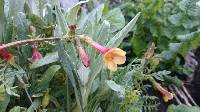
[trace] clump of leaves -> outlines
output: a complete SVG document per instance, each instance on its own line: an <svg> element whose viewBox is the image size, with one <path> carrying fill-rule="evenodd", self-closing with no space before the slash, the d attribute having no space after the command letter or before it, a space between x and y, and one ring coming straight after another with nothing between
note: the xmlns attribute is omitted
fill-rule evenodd
<svg viewBox="0 0 200 112"><path fill-rule="evenodd" d="M132 50L135 55L140 57L144 54L145 50L148 46L149 42L155 42L157 46L157 52L161 53L161 56L165 65L161 69L166 69L177 72L182 73L189 74L184 70L187 69L182 66L182 57L185 57L189 50L197 48L199 46L200 36L199 37L200 32L199 28L200 24L199 20L200 16L200 8L195 4L199 1L197 0L153 0L146 1L140 0L135 0L133 1L129 0L125 0L121 2L124 3L119 7L124 8L125 17L130 18L135 15L138 11L142 12L142 16L141 16L134 33L130 36L132 45L131 43ZM129 46L129 44L124 44L125 46ZM170 66L173 65L173 67Z"/></svg>

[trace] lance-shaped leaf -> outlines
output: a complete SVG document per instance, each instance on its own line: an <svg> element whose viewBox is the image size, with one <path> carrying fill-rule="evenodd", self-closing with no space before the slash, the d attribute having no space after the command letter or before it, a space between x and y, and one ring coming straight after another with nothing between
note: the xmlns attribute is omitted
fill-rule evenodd
<svg viewBox="0 0 200 112"><path fill-rule="evenodd" d="M54 65L50 67L49 67L43 75L39 83L38 82L38 87L37 88L40 92L41 90L44 91L47 89L48 89L49 84L52 79L57 71L61 68L60 65Z"/></svg>
<svg viewBox="0 0 200 112"><path fill-rule="evenodd" d="M127 36L128 32L130 32L132 30L136 23L140 15L140 13L138 13L124 28L120 31L108 42L106 46L109 47L118 47L124 38Z"/></svg>

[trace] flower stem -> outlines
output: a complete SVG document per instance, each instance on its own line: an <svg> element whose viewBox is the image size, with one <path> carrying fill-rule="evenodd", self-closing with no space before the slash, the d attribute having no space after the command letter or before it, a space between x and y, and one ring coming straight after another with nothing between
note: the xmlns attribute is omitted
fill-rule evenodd
<svg viewBox="0 0 200 112"><path fill-rule="evenodd" d="M52 37L44 38L30 39L22 40L18 41L5 44L3 44L0 46L0 50L3 49L11 47L20 46L18 45L32 44L36 42L51 41L53 41L59 39L64 39L62 40L66 39L64 40L68 39L69 36L64 36L66 37Z"/></svg>

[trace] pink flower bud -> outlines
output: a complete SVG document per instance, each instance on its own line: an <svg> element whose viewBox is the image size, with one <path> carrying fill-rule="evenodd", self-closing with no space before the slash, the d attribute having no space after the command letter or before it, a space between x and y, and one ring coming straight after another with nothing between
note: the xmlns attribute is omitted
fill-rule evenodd
<svg viewBox="0 0 200 112"><path fill-rule="evenodd" d="M164 88L158 83L154 83L155 90L156 88L162 95L164 101L167 102L170 100L172 100L174 96L174 94L168 91Z"/></svg>
<svg viewBox="0 0 200 112"><path fill-rule="evenodd" d="M13 55L5 49L0 49L0 58L4 60L8 63L13 63L15 61L14 56L15 55Z"/></svg>
<svg viewBox="0 0 200 112"><path fill-rule="evenodd" d="M37 46L36 48L35 46L33 49L32 59L32 63L34 63L37 59L38 61L42 59L43 59L43 57L38 50Z"/></svg>
<svg viewBox="0 0 200 112"><path fill-rule="evenodd" d="M110 48L107 48L102 46L96 42L93 41L91 44L91 46L97 50L99 52L103 53L103 54L110 50Z"/></svg>
<svg viewBox="0 0 200 112"><path fill-rule="evenodd" d="M84 64L85 67L88 67L90 65L90 61L89 57L86 53L82 47L78 46L79 54L83 64Z"/></svg>

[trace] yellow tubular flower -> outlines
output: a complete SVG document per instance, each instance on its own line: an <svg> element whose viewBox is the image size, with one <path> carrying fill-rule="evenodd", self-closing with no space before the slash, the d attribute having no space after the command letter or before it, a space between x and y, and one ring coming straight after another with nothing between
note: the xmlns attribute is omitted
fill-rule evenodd
<svg viewBox="0 0 200 112"><path fill-rule="evenodd" d="M112 71L116 71L117 69L117 65L124 64L126 60L126 52L119 48L109 48L105 47L94 41L90 38L89 37L81 36L80 35L80 39L87 43L88 44L93 48L97 50L95 51L102 53L103 55L103 59L105 67L109 68L108 69Z"/></svg>
<svg viewBox="0 0 200 112"><path fill-rule="evenodd" d="M126 55L125 57L126 53L126 52L121 49L117 48L111 48L111 49L104 53L103 56L103 60L106 67L112 71L116 71L117 69L117 65L120 64L124 64L126 60Z"/></svg>

